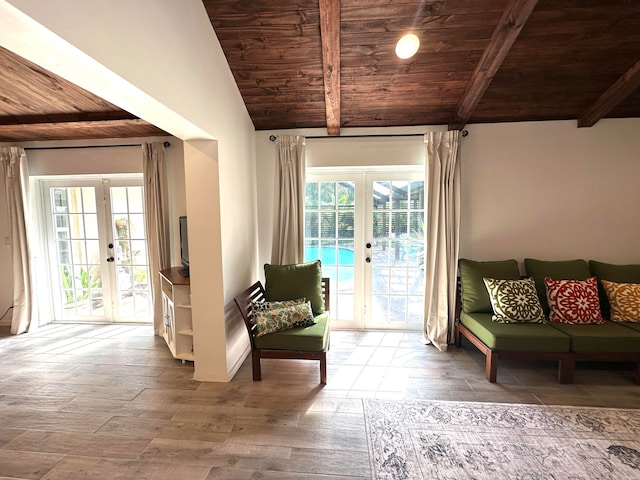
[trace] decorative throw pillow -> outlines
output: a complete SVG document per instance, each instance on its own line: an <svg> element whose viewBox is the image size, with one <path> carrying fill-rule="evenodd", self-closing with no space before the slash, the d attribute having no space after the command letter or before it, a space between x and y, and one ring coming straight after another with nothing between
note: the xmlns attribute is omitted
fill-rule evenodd
<svg viewBox="0 0 640 480"><path fill-rule="evenodd" d="M582 281L576 280L554 280L547 276L544 280L546 289L548 302L550 307L550 321L571 324L587 324L594 323L598 324L605 323L601 313L598 292L597 281L595 276Z"/></svg>
<svg viewBox="0 0 640 480"><path fill-rule="evenodd" d="M254 318L257 329L256 335L260 336L275 332L298 327L308 327L315 324L310 302L269 309L265 311L256 311Z"/></svg>
<svg viewBox="0 0 640 480"><path fill-rule="evenodd" d="M483 279L489 295L494 314L492 318L495 322L506 323L526 322L539 323L545 323L545 318L536 290L534 281L530 278L515 280L511 280L484 278Z"/></svg>
<svg viewBox="0 0 640 480"><path fill-rule="evenodd" d="M302 297L297 299L292 300L276 301L269 302L269 301L251 301L251 308L253 313L252 320L255 324L255 317L258 312L264 313L274 309L278 309L280 308L294 306L299 304L303 304L307 302L306 298Z"/></svg>
<svg viewBox="0 0 640 480"><path fill-rule="evenodd" d="M618 283L604 280L600 280L603 286L610 304L610 320L617 322L629 322L640 323L640 284L628 283Z"/></svg>

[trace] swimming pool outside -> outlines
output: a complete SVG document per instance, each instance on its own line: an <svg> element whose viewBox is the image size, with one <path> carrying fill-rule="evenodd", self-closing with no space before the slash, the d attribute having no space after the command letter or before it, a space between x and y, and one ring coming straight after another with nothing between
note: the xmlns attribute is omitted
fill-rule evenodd
<svg viewBox="0 0 640 480"><path fill-rule="evenodd" d="M352 266L355 264L354 257L354 252L353 250L341 247L337 248L331 247L321 247L320 251L320 255L318 255L318 247L306 247L304 251L304 258L305 262L312 261L319 258L324 265Z"/></svg>

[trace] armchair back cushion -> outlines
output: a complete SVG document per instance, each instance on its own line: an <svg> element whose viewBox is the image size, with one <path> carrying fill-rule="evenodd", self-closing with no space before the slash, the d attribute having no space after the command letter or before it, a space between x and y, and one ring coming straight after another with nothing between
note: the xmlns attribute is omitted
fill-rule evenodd
<svg viewBox="0 0 640 480"><path fill-rule="evenodd" d="M303 297L310 301L314 317L325 312L322 285L322 272L320 259L316 261L298 264L284 265L276 265L264 264L265 278L265 297L267 301L279 301L295 299Z"/></svg>

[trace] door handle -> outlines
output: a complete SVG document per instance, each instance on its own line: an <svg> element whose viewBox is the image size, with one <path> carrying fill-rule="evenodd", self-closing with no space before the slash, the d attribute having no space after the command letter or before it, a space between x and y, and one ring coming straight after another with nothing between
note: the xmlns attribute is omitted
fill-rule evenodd
<svg viewBox="0 0 640 480"><path fill-rule="evenodd" d="M114 257L109 257L105 260L108 262L114 262Z"/></svg>

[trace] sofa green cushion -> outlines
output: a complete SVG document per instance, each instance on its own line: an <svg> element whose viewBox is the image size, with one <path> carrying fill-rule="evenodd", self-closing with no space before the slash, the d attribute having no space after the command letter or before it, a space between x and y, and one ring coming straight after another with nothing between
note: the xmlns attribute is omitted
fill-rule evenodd
<svg viewBox="0 0 640 480"><path fill-rule="evenodd" d="M606 280L618 283L640 283L640 265L636 264L613 264L591 260L589 262L590 273L600 280ZM599 281L599 295L601 307L604 318L610 319L610 305L605 291Z"/></svg>
<svg viewBox="0 0 640 480"><path fill-rule="evenodd" d="M600 279L602 279L618 283L640 283L640 265L636 264L622 265L612 264L591 260L589 262L590 273Z"/></svg>
<svg viewBox="0 0 640 480"><path fill-rule="evenodd" d="M550 323L552 327L570 336L571 340L571 350L577 353L633 353L640 352L640 331L635 331L622 325L611 322L607 322L603 324L581 324L581 325L558 323Z"/></svg>
<svg viewBox="0 0 640 480"><path fill-rule="evenodd" d="M278 301L289 300L303 297L310 301L314 316L324 312L324 300L322 292L322 271L320 259L316 261L298 264L284 265L276 265L264 264L265 278L265 297L267 301Z"/></svg>
<svg viewBox="0 0 640 480"><path fill-rule="evenodd" d="M548 261L529 258L525 258L524 263L526 275L532 277L535 281L538 294L542 307L547 316L550 312L544 280L547 276L555 280L585 280L591 276L588 263L582 259L562 261Z"/></svg>
<svg viewBox="0 0 640 480"><path fill-rule="evenodd" d="M570 337L547 324L529 323L514 323L510 324L494 322L490 313L474 313L470 314L462 312L460 318L460 322L479 338L483 343L493 350L499 351L522 352L568 352L570 347Z"/></svg>
<svg viewBox="0 0 640 480"><path fill-rule="evenodd" d="M255 347L261 349L287 350L310 351L324 351L328 348L329 328L329 312L314 317L316 324L308 327L294 328L267 334L255 339Z"/></svg>
<svg viewBox="0 0 640 480"><path fill-rule="evenodd" d="M630 322L616 322L616 324L632 329L636 331L640 332L640 323Z"/></svg>
<svg viewBox="0 0 640 480"><path fill-rule="evenodd" d="M462 303L462 308L464 312L469 313L481 312L492 313L491 301L483 279L484 277L498 279L516 280L520 278L520 273L517 261L514 259L499 261L477 261L461 258L458 262L461 283Z"/></svg>

